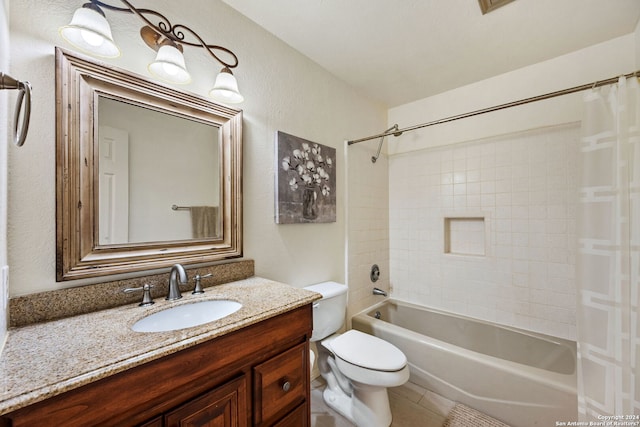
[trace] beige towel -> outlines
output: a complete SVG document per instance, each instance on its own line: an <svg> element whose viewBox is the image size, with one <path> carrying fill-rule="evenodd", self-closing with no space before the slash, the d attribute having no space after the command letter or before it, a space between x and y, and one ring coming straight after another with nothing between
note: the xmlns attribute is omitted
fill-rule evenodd
<svg viewBox="0 0 640 427"><path fill-rule="evenodd" d="M206 238L217 237L218 207L210 206L192 206L191 209L192 232L193 238L199 239Z"/></svg>

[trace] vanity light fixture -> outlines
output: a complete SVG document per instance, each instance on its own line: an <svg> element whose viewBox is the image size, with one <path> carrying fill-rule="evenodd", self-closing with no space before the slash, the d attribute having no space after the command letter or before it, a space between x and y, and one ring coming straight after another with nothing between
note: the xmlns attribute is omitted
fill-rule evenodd
<svg viewBox="0 0 640 427"><path fill-rule="evenodd" d="M183 84L189 83L191 81L191 77L186 68L184 57L181 52L175 44L169 42L159 47L155 61L149 64L148 68L150 73L161 79L172 83Z"/></svg>
<svg viewBox="0 0 640 427"><path fill-rule="evenodd" d="M216 79L214 86L208 94L215 99L219 99L223 102L234 103L239 103L243 101L243 98L238 89L237 82L230 69L226 67L221 70Z"/></svg>
<svg viewBox="0 0 640 427"><path fill-rule="evenodd" d="M60 28L61 36L71 44L85 52L100 57L112 58L120 56L120 51L113 39L110 27L103 9L136 14L145 24L140 31L141 37L146 44L157 52L155 60L148 67L151 74L167 82L178 84L185 84L191 82L191 77L186 67L183 51L183 45L202 48L223 67L208 95L216 100L225 103L241 103L244 99L238 89L238 83L230 70L238 65L238 57L230 50L221 46L207 44L196 32L182 24L172 24L165 16L151 9L138 9L126 0L119 0L127 7L117 7L98 0L90 0L75 12L69 25ZM152 22L148 17L154 17L158 24ZM221 58L220 53L226 54L227 60ZM187 33L192 40L186 39Z"/></svg>
<svg viewBox="0 0 640 427"><path fill-rule="evenodd" d="M60 33L64 39L81 50L101 57L110 58L120 57L120 51L113 39L110 27L104 13L99 7L92 3L87 3L82 7L76 10L69 25L60 28Z"/></svg>

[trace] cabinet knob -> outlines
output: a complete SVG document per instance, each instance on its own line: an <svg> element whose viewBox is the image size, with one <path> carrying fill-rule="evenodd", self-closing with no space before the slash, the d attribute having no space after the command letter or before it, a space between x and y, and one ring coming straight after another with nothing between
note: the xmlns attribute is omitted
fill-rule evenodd
<svg viewBox="0 0 640 427"><path fill-rule="evenodd" d="M282 385L282 389L284 392L288 392L290 390L291 386L290 382L288 381L287 381Z"/></svg>

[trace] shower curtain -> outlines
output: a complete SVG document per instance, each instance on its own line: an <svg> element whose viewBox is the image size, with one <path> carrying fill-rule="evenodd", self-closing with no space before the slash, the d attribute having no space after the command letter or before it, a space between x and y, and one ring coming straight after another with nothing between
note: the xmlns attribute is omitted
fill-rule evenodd
<svg viewBox="0 0 640 427"><path fill-rule="evenodd" d="M640 346L638 309L639 305L640 235L640 91L637 77L628 79L620 78L618 84L589 91L585 96L580 151L582 174L579 189L577 272L578 411L580 421L602 420L606 416L628 416L627 421L640 421L635 415L640 416Z"/></svg>

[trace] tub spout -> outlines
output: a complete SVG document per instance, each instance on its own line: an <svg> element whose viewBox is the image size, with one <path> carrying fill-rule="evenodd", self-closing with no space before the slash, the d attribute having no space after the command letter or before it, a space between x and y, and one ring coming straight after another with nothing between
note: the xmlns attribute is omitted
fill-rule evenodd
<svg viewBox="0 0 640 427"><path fill-rule="evenodd" d="M387 292L376 287L374 287L373 290L373 294L376 295L380 295L386 297L387 297Z"/></svg>

